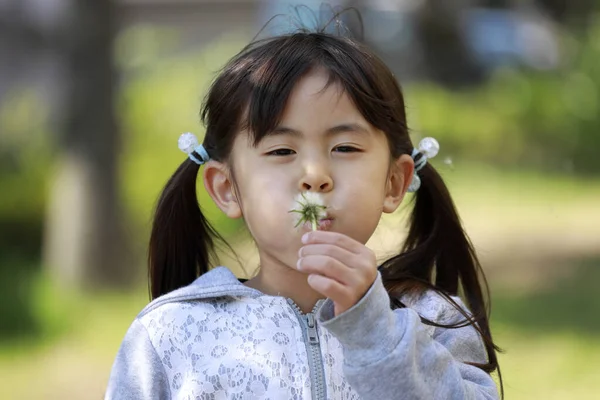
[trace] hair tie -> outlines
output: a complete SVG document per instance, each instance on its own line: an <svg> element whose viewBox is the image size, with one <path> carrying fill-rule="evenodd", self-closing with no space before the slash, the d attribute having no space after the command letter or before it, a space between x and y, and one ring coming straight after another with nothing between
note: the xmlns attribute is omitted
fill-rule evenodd
<svg viewBox="0 0 600 400"><path fill-rule="evenodd" d="M180 150L187 154L190 159L197 164L201 165L209 161L210 157L208 153L202 144L199 144L197 137L193 133L187 132L181 135L178 140L178 146ZM198 159L194 154L194 153L198 154L202 159Z"/></svg>
<svg viewBox="0 0 600 400"><path fill-rule="evenodd" d="M428 159L435 157L438 154L440 146L437 140L431 137L426 137L419 142L418 149L414 148L411 155L415 163L415 166L412 180L407 190L409 192L416 192L420 188L421 180L418 175L418 173L426 164Z"/></svg>

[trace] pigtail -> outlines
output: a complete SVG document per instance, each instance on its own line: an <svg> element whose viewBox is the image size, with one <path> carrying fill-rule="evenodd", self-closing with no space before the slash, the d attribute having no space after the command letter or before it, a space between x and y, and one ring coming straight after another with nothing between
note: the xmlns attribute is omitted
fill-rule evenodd
<svg viewBox="0 0 600 400"><path fill-rule="evenodd" d="M419 173L422 184L415 194L414 207L409 222L410 226L407 239L402 250L406 257L406 261L412 273L429 282L435 281L436 287L451 295L458 295L461 288L470 309L476 314L487 314L483 292L479 283L481 278L487 290L487 283L483 275L480 264L472 244L464 230L451 196L441 177L431 164L427 164Z"/></svg>
<svg viewBox="0 0 600 400"><path fill-rule="evenodd" d="M215 255L215 238L221 238L203 214L199 206L196 190L196 181L200 166L187 158L179 167L167 183L158 201L153 222L149 246L149 290L152 299L189 284L202 274L208 271L211 258Z"/></svg>
<svg viewBox="0 0 600 400"><path fill-rule="evenodd" d="M400 254L386 261L381 268L383 280L392 300L403 294L419 292L426 288L435 290L448 300L466 318L463 322L452 325L440 325L428 320L422 320L427 324L449 328L457 328L472 324L483 338L488 356L488 363L476 365L490 373L498 368L496 352L500 350L494 345L489 325L489 290L474 248L463 228L454 203L447 188L438 172L428 163L419 172L421 184L414 197L414 206L410 218L408 235ZM459 295L459 291L473 315L467 315L449 296ZM480 281L485 289L485 296L481 286Z"/></svg>

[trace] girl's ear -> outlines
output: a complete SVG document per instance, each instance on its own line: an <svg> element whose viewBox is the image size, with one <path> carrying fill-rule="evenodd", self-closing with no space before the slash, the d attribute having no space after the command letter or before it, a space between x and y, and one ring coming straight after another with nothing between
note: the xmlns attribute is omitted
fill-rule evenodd
<svg viewBox="0 0 600 400"><path fill-rule="evenodd" d="M242 214L241 208L235 193L234 186L228 169L225 164L217 161L211 160L204 165L203 179L206 190L217 206L230 218L240 218Z"/></svg>
<svg viewBox="0 0 600 400"><path fill-rule="evenodd" d="M383 212L388 213L392 213L399 207L410 184L412 179L414 168L414 161L408 154L404 154L394 161L390 169L383 206Z"/></svg>

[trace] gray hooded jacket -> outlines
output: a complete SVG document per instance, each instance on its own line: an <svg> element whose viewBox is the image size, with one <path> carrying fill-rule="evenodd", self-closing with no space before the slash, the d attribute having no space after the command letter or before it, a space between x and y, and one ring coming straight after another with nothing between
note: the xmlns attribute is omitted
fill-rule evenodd
<svg viewBox="0 0 600 400"><path fill-rule="evenodd" d="M427 292L417 298L401 298L407 308L392 310L380 274L366 295L353 307L335 318L332 300L320 300L311 313L303 314L291 300L276 296L269 296L244 285L226 267L218 267L205 274L189 285L154 300L136 318L125 336L113 366L105 399L376 399L498 399L497 386L489 374L465 362L486 363L487 357L481 338L473 327L447 329L424 325L419 315L436 322L446 324L462 321L464 317L437 293Z"/></svg>

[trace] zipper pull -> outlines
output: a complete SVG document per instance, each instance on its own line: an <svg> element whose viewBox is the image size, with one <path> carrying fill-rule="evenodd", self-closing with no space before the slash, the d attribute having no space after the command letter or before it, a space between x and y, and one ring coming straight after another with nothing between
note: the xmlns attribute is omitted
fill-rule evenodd
<svg viewBox="0 0 600 400"><path fill-rule="evenodd" d="M316 327L315 318L313 313L308 313L307 315L306 313L307 327L307 335L311 344L317 344L319 343L319 339Z"/></svg>

